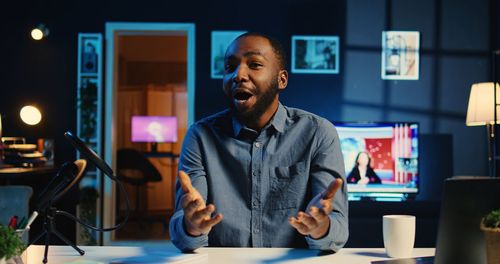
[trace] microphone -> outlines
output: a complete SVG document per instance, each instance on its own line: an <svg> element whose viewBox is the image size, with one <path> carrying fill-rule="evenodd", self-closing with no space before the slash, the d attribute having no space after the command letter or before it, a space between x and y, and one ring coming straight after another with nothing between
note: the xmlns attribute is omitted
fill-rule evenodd
<svg viewBox="0 0 500 264"><path fill-rule="evenodd" d="M69 142L84 156L91 162L95 165L103 172L112 179L116 180L116 175L115 177L113 171L109 165L102 159L90 148L79 138L71 133L72 132L68 131L64 133L64 135Z"/></svg>
<svg viewBox="0 0 500 264"><path fill-rule="evenodd" d="M47 186L38 197L35 209L36 212L40 212L46 210L51 204L57 200L73 186L79 179L82 175L85 169L87 163L85 159L80 159L70 163L68 162L63 164L61 168L55 177L51 180Z"/></svg>
<svg viewBox="0 0 500 264"><path fill-rule="evenodd" d="M53 229L55 225L55 219L57 215L62 215L92 230L103 232L115 230L124 226L128 219L130 210L130 204L127 193L117 177L113 175L112 169L93 151L82 141L78 137L67 131L64 135L71 144L94 165L101 171L117 183L121 191L125 194L125 198L127 210L124 220L120 223L108 228L99 228L91 226L84 221L75 217L71 214L53 207L52 203L56 201L78 182L82 176L88 161L81 159L71 163L65 163L56 175L50 182L38 198L33 214L30 217L29 223L32 223L37 216L39 212L44 211L44 231L36 237L29 245L35 243L45 235L45 250L43 262L47 263L48 248L50 243L50 238L52 234L64 241L68 245L72 246L82 256L85 252L79 248L60 233Z"/></svg>

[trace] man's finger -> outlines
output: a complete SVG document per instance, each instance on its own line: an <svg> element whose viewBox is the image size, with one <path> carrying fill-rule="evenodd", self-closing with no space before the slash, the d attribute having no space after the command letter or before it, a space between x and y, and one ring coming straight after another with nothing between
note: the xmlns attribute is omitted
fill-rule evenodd
<svg viewBox="0 0 500 264"><path fill-rule="evenodd" d="M331 204L331 200L320 200L321 208L317 208L323 213L327 215L333 210L333 208Z"/></svg>
<svg viewBox="0 0 500 264"><path fill-rule="evenodd" d="M215 211L215 206L214 206L211 204L195 212L192 216L192 221L195 222L201 222L201 221L210 219L211 214Z"/></svg>
<svg viewBox="0 0 500 264"><path fill-rule="evenodd" d="M342 181L343 182L341 178L336 178L335 180L331 182L324 194L323 199L328 200L332 199L337 191L342 185Z"/></svg>
<svg viewBox="0 0 500 264"><path fill-rule="evenodd" d="M184 215L191 221L192 216L193 218L194 213L196 213L202 205L202 203L199 199L195 199L189 203L188 204L184 209Z"/></svg>
<svg viewBox="0 0 500 264"><path fill-rule="evenodd" d="M307 234L308 230L306 225L305 225L297 219L293 217L290 217L289 220L290 225L295 228L298 232L304 235L305 234Z"/></svg>
<svg viewBox="0 0 500 264"><path fill-rule="evenodd" d="M185 194L181 197L181 204L182 208L186 208L187 207L189 203L193 202L195 200L195 196L189 193L187 193Z"/></svg>
<svg viewBox="0 0 500 264"><path fill-rule="evenodd" d="M208 220L202 222L200 226L201 226L201 228L206 230L210 229L217 224L223 219L223 215L219 213L212 218Z"/></svg>
<svg viewBox="0 0 500 264"><path fill-rule="evenodd" d="M301 212L299 214L299 220L310 230L316 228L318 225L317 221L311 216Z"/></svg>
<svg viewBox="0 0 500 264"><path fill-rule="evenodd" d="M188 175L183 171L179 171L179 173L178 177L182 190L186 193L188 193L195 189L194 188L191 183L191 181Z"/></svg>
<svg viewBox="0 0 500 264"><path fill-rule="evenodd" d="M327 214L325 214L324 210L319 210L316 206L315 208L314 206L309 209L309 213L312 217L313 218L318 222L320 222L324 220L324 219L328 217Z"/></svg>

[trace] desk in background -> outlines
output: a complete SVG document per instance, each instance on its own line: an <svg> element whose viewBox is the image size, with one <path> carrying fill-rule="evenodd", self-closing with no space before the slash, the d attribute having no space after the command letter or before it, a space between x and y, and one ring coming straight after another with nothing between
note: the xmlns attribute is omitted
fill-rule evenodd
<svg viewBox="0 0 500 264"><path fill-rule="evenodd" d="M30 178L35 177L56 173L57 171L54 165L52 163L48 164L34 167L6 167L0 168L0 180L3 184L8 185L17 181L30 180Z"/></svg>
<svg viewBox="0 0 500 264"><path fill-rule="evenodd" d="M200 248L193 254L181 254L178 250L167 247L154 246L148 247L117 247L105 246L101 247L93 246L80 247L87 252L84 256L80 256L74 249L68 246L50 246L48 259L50 264L69 263L197 263L220 264L232 263L245 264L272 264L282 263L333 264L356 264L369 263L376 260L384 260L388 259L383 248L346 248L341 250L335 254L323 255L317 250L278 248ZM34 245L29 247L24 257L26 264L41 263L43 256L44 246L38 246ZM433 256L436 251L432 248L418 248L414 250L414 257Z"/></svg>

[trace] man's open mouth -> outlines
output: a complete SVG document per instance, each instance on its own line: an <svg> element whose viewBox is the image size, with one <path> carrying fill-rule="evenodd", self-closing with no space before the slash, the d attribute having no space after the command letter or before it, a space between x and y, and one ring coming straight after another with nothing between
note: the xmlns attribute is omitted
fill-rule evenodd
<svg viewBox="0 0 500 264"><path fill-rule="evenodd" d="M250 92L246 90L235 90L235 92L233 92L233 98L238 101L245 101L249 99L249 98L253 96L254 95Z"/></svg>
<svg viewBox="0 0 500 264"><path fill-rule="evenodd" d="M233 103L236 108L239 111L245 111L251 108L254 103L255 103L256 99L255 95L249 90L244 88L239 88L234 90L233 89L232 95L233 99Z"/></svg>

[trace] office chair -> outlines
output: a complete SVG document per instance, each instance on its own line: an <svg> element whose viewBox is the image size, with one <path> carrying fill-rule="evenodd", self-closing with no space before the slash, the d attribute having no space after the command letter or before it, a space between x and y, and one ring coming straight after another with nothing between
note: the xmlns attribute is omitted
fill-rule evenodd
<svg viewBox="0 0 500 264"><path fill-rule="evenodd" d="M138 150L127 148L118 150L117 155L117 177L124 182L134 186L136 191L135 214L136 218L142 226L143 213L140 209L141 201L140 189L149 182L158 182L162 180L162 176L153 164L142 154ZM166 220L162 221L165 226Z"/></svg>

